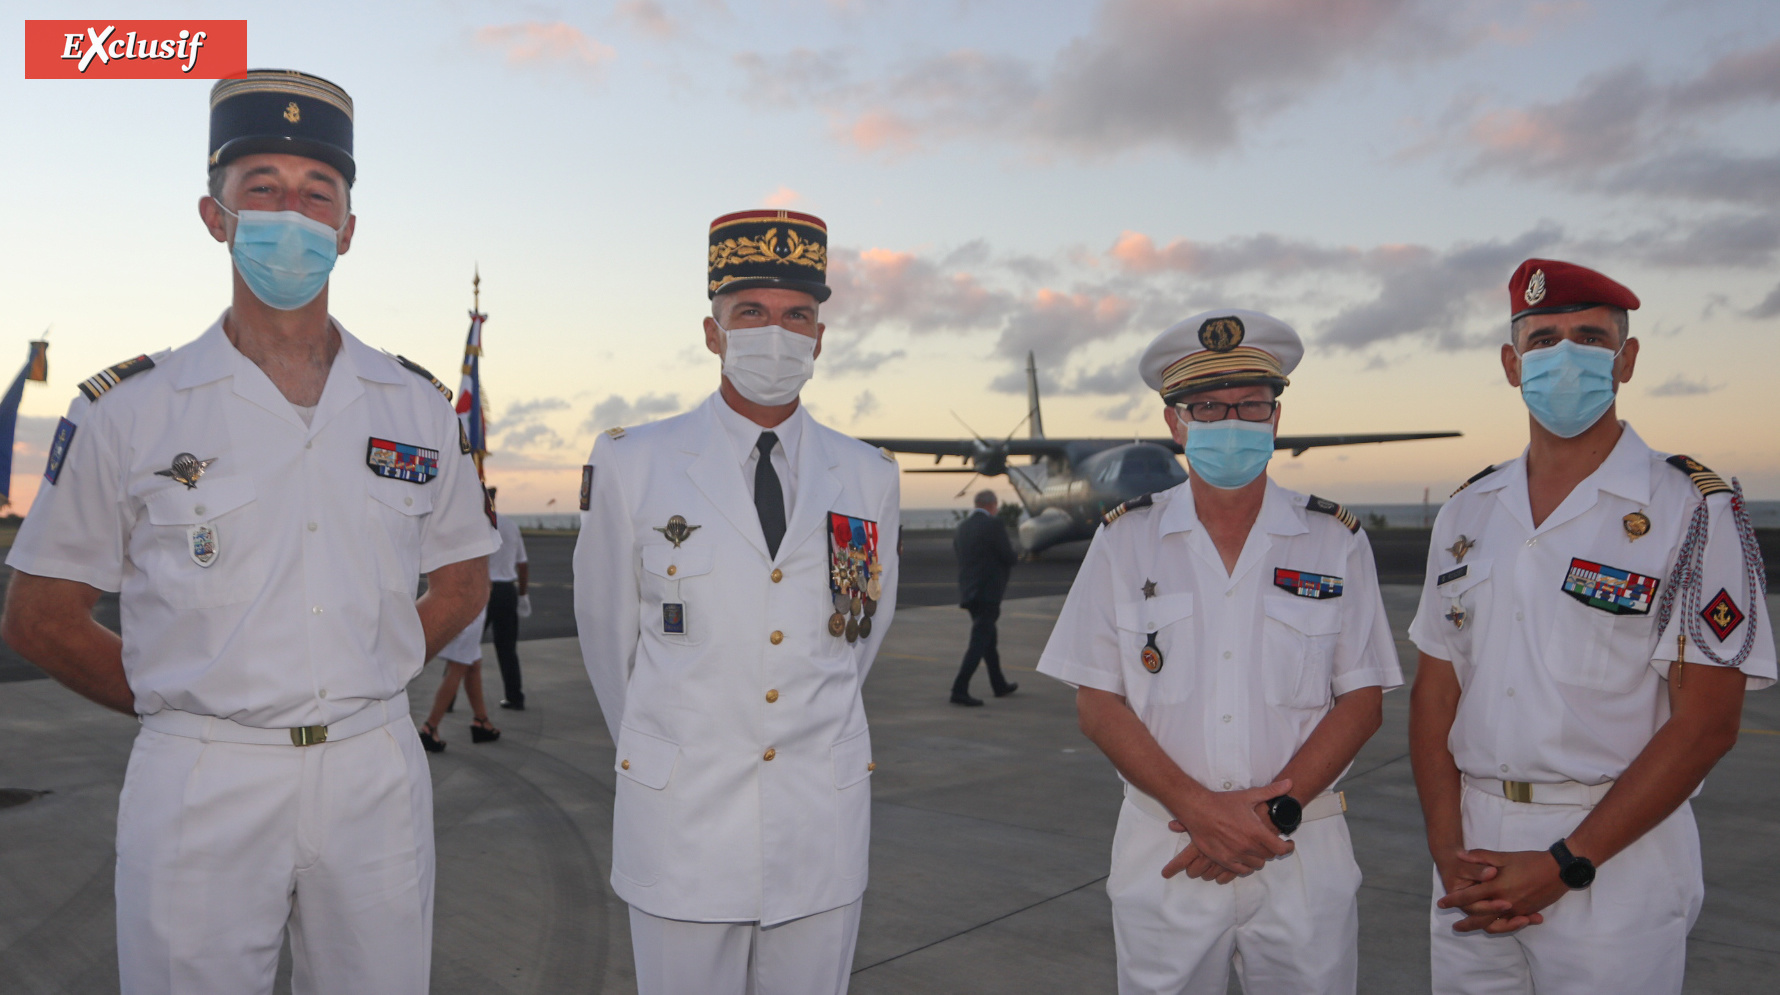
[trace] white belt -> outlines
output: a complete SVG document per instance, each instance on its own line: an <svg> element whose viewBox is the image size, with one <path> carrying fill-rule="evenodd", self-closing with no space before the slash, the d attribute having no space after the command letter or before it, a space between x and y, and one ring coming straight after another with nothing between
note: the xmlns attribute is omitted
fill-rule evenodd
<svg viewBox="0 0 1780 995"><path fill-rule="evenodd" d="M349 717L327 725L286 728L267 728L247 726L225 718L169 709L138 717L144 727L157 732L205 741L257 745L306 746L347 739L409 717L411 708L404 690L386 701L374 702Z"/></svg>
<svg viewBox="0 0 1780 995"><path fill-rule="evenodd" d="M1325 792L1302 806L1301 824L1346 813L1345 792ZM1175 821L1176 817L1158 800L1127 783L1125 787L1126 798L1147 814L1165 823Z"/></svg>
<svg viewBox="0 0 1780 995"><path fill-rule="evenodd" d="M1562 805L1577 805L1592 808L1603 798L1614 785L1613 781L1592 785L1571 781L1540 783L1498 780L1465 774L1462 779L1469 786L1483 793L1523 803Z"/></svg>

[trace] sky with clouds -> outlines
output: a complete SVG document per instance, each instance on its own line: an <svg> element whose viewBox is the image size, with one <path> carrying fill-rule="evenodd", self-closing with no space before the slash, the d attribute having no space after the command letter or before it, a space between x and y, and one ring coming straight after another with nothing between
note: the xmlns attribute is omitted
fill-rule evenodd
<svg viewBox="0 0 1780 995"><path fill-rule="evenodd" d="M1352 502L1419 501L1520 450L1526 414L1499 371L1509 273L1528 255L1574 259L1619 277L1644 299L1632 322L1644 351L1619 406L1648 442L1741 477L1752 498L1780 499L1780 347L1780 5L1758 0L1093 0L1064 5L994 0L647 0L598 3L227 4L166 0L109 5L117 17L247 17L250 65L301 68L341 83L356 99L359 233L333 279L332 311L357 336L426 364L455 387L474 266L483 273L484 369L495 453L487 466L509 512L572 510L580 465L597 431L686 411L715 388L718 361L703 349L705 229L713 216L756 205L811 210L830 223L832 258L825 348L804 398L818 418L853 435L1004 435L1024 416L1024 356L1037 356L1051 435L1161 435L1160 404L1137 379L1135 357L1156 333L1184 316L1221 305L1264 309L1295 325L1309 349L1284 398L1284 432L1460 430L1464 439L1313 452L1272 464L1282 484ZM23 80L21 59L0 84L8 238L0 240L0 293L13 350L51 325L51 382L27 390L15 459L14 502L34 494L49 432L78 380L113 361L191 340L227 305L228 259L200 225L208 82ZM949 505L962 478L904 477L905 506ZM21 52L24 18L64 16L49 5L12 4L0 45Z"/></svg>

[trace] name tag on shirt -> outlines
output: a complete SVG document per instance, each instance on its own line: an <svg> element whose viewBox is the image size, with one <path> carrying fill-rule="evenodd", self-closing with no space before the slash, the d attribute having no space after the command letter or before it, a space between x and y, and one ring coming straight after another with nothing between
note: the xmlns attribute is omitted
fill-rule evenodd
<svg viewBox="0 0 1780 995"><path fill-rule="evenodd" d="M1582 603L1615 615L1639 615L1648 614L1660 582L1657 578L1644 576L1622 569L1573 557L1561 588L1564 592Z"/></svg>
<svg viewBox="0 0 1780 995"><path fill-rule="evenodd" d="M1336 576L1322 575L1299 570L1275 568L1274 585L1295 595L1307 598L1321 600L1341 597L1343 592L1343 578Z"/></svg>
<svg viewBox="0 0 1780 995"><path fill-rule="evenodd" d="M1469 565L1462 565L1439 575L1437 579L1437 586L1442 585L1462 578L1468 575Z"/></svg>

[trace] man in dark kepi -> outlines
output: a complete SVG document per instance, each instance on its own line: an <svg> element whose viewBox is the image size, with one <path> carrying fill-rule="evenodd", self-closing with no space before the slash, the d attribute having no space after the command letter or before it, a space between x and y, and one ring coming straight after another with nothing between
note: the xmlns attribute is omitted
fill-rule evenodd
<svg viewBox="0 0 1780 995"><path fill-rule="evenodd" d="M0 633L15 650L75 692L140 721L118 806L115 887L119 982L124 995L270 995L286 938L293 955L293 991L424 995L429 989L434 872L431 780L404 690L426 660L478 615L489 592L486 556L496 548L476 470L445 391L424 369L361 342L328 313L331 270L353 241L352 101L338 85L300 72L258 69L217 83L210 94L209 191L197 204L206 230L232 257L232 302L195 342L115 365L85 381L60 425L45 480L7 560L14 571ZM103 591L119 593L121 636L95 623L90 610Z"/></svg>
<svg viewBox="0 0 1780 995"><path fill-rule="evenodd" d="M959 605L970 613L972 623L968 645L949 700L954 704L975 707L985 703L969 694L969 684L980 662L986 666L993 694L998 698L1014 693L1019 685L1006 681L1001 671L996 628L1001 603L1017 555L998 513L999 502L993 490L984 489L974 497L974 508L960 523L954 535L954 547L959 569Z"/></svg>

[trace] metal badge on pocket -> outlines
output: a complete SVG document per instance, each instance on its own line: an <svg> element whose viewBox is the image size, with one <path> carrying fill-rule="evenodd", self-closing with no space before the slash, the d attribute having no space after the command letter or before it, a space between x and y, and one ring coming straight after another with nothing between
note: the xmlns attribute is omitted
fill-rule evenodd
<svg viewBox="0 0 1780 995"><path fill-rule="evenodd" d="M189 527L188 532L188 550L192 560L200 567L207 568L216 561L219 551L218 535L214 526L208 523L202 523Z"/></svg>
<svg viewBox="0 0 1780 995"><path fill-rule="evenodd" d="M685 612L683 603L664 603L662 607L663 611L663 634L684 634Z"/></svg>

